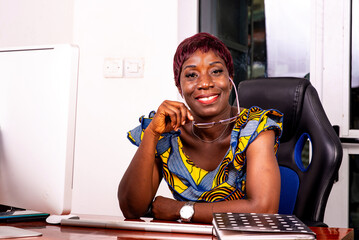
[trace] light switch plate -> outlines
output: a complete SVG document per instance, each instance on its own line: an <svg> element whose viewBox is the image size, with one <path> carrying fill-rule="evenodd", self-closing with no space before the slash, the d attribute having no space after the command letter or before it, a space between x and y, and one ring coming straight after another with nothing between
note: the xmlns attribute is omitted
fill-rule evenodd
<svg viewBox="0 0 359 240"><path fill-rule="evenodd" d="M142 58L129 58L124 60L124 77L140 78L144 77L144 59Z"/></svg>

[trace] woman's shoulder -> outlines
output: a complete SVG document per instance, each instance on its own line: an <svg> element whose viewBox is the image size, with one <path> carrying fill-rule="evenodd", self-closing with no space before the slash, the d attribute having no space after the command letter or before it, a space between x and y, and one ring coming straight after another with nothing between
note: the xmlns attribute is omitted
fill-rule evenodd
<svg viewBox="0 0 359 240"><path fill-rule="evenodd" d="M279 117L283 117L283 115L279 110L275 109L262 109L261 107L255 106L253 106L249 108L241 108L241 114L239 115L244 115L254 117L264 117L270 115L274 115Z"/></svg>
<svg viewBox="0 0 359 240"><path fill-rule="evenodd" d="M275 109L263 109L256 106L248 108L244 108L241 113L235 124L234 130L240 131L242 136L247 136L251 135L256 132L260 132L264 130L272 129L276 129L279 135L282 130L283 114Z"/></svg>
<svg viewBox="0 0 359 240"><path fill-rule="evenodd" d="M249 144L254 141L259 134L264 131L270 130L274 130L275 134L275 138L276 146L279 144L279 140L281 136L282 132L282 121L283 115L278 111L274 109L263 109L256 106L248 108L244 108L236 122L232 132L231 141L231 147L236 150L236 154L245 151Z"/></svg>
<svg viewBox="0 0 359 240"><path fill-rule="evenodd" d="M281 125L283 120L283 114L279 111L275 109L263 109L257 106L253 106L249 108L245 108L241 109L241 112L238 118L236 123L241 125L246 124L252 121L256 121L261 122L269 120L271 124L272 123L277 123Z"/></svg>

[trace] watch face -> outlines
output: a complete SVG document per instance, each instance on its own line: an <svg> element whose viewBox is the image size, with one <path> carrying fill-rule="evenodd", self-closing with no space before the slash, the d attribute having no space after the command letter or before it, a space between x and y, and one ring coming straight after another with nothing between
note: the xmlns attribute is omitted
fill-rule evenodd
<svg viewBox="0 0 359 240"><path fill-rule="evenodd" d="M180 215L182 219L188 219L192 217L194 213L194 210L192 206L186 206L182 207L180 211Z"/></svg>

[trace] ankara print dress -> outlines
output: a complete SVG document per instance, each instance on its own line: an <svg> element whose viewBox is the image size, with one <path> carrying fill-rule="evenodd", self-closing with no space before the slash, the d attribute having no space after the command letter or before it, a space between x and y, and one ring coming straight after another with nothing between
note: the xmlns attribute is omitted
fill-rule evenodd
<svg viewBox="0 0 359 240"><path fill-rule="evenodd" d="M236 121L231 133L230 146L224 158L217 168L212 171L207 171L196 166L183 151L183 147L180 136L180 131L174 131L162 134L156 147L156 156L162 160L163 172L163 176L169 187L175 199L182 201L213 202L240 199L246 198L246 149L256 138L261 131L271 130L275 130L275 140L274 151L277 152L282 129L282 114L275 110L264 110L258 107L242 110L239 117ZM143 116L140 119L141 124L134 129L128 132L128 139L137 146L139 146L145 129L149 124L156 112L150 112L148 119Z"/></svg>

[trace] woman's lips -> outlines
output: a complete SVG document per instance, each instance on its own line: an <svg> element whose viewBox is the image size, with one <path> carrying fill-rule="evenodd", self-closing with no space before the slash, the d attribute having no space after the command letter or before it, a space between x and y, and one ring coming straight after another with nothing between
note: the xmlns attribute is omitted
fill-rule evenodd
<svg viewBox="0 0 359 240"><path fill-rule="evenodd" d="M196 100L200 102L201 103L206 104L210 104L217 100L217 98L220 96L218 95L213 95L209 96L201 96L196 98Z"/></svg>

